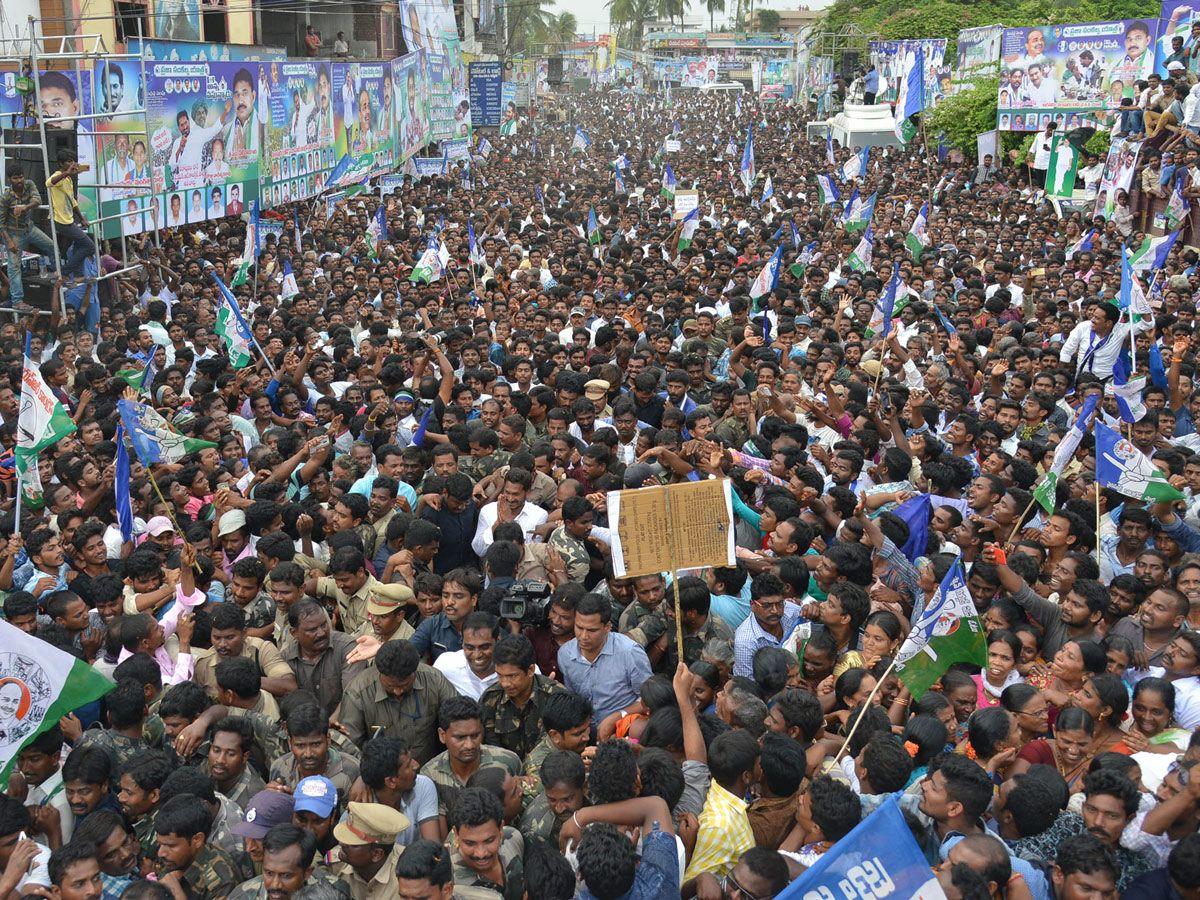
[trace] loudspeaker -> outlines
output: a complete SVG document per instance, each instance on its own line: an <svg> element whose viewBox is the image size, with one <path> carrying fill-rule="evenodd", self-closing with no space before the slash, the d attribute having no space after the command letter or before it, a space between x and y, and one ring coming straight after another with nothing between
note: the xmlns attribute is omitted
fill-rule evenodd
<svg viewBox="0 0 1200 900"><path fill-rule="evenodd" d="M555 56L548 59L547 83L553 88L557 89L563 84L563 60L561 56Z"/></svg>
<svg viewBox="0 0 1200 900"><path fill-rule="evenodd" d="M4 153L5 169L9 163L16 163L20 165L26 176L33 184L39 186L39 193L45 197L45 173L40 132L36 129L14 129L3 130L4 143L10 145L19 144L24 146L18 147L9 147ZM78 155L78 142L75 127L62 129L46 128L47 148L49 152L49 171L53 172L57 167L57 160L59 153L66 150Z"/></svg>
<svg viewBox="0 0 1200 900"><path fill-rule="evenodd" d="M53 283L51 279L24 274L22 281L24 292L24 302L40 310L51 311L54 296Z"/></svg>
<svg viewBox="0 0 1200 900"><path fill-rule="evenodd" d="M844 79L849 80L853 79L860 67L860 53L856 50L843 50L841 58L841 73Z"/></svg>

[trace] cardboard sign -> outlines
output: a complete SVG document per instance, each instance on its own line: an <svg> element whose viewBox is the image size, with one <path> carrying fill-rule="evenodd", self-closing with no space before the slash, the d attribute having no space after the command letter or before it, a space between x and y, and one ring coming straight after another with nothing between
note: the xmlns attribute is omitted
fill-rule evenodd
<svg viewBox="0 0 1200 900"><path fill-rule="evenodd" d="M633 577L683 569L736 565L731 487L728 479L708 479L671 485L609 492L607 498L609 521L616 524L612 529L612 558L617 577Z"/></svg>

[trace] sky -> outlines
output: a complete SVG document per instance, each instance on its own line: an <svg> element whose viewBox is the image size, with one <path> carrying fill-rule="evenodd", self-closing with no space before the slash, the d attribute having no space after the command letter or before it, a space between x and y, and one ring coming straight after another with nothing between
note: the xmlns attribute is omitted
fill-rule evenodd
<svg viewBox="0 0 1200 900"><path fill-rule="evenodd" d="M558 0L553 8L555 12L570 11L577 17L579 32L590 33L594 28L597 33L602 33L609 29L608 8L603 0ZM795 0L756 0L755 6L761 8L794 9L801 5ZM693 0L688 15L703 15L707 18L702 0ZM809 0L805 5L811 8L823 8L831 4L832 0ZM716 21L718 28L723 26L722 16L718 14ZM731 9L733 4L727 0L727 7Z"/></svg>

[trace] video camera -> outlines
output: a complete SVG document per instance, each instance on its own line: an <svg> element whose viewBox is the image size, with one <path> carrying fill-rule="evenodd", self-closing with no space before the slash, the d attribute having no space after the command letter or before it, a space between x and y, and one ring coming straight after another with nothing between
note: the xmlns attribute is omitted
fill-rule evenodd
<svg viewBox="0 0 1200 900"><path fill-rule="evenodd" d="M500 617L535 627L540 627L548 623L548 611L553 590L547 582L527 580L518 580L513 583L500 601Z"/></svg>

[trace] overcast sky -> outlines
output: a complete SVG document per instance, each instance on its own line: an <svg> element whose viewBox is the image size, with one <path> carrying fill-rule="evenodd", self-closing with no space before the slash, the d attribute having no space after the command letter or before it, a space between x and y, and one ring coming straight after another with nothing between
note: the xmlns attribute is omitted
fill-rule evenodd
<svg viewBox="0 0 1200 900"><path fill-rule="evenodd" d="M609 29L608 8L604 0L557 0L554 11L571 11L577 18L580 33L591 33L593 29L599 34ZM796 9L800 4L793 0L759 0L755 4L758 8ZM707 15L702 0L692 0L688 15L703 15L707 20ZM805 5L811 8L823 8L829 5L832 0L810 0ZM718 29L724 24L722 15L717 14L716 22ZM732 9L734 4L727 0L727 8Z"/></svg>

